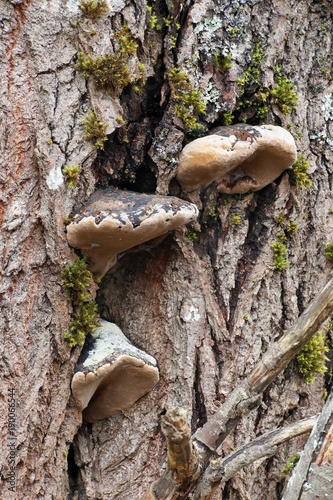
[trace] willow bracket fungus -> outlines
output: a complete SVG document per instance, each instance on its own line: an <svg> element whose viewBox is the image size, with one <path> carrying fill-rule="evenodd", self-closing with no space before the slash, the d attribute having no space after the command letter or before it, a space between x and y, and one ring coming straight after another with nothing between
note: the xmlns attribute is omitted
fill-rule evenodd
<svg viewBox="0 0 333 500"><path fill-rule="evenodd" d="M84 420L91 423L110 417L128 409L134 405L137 400L152 390L159 380L159 374L155 359L132 345L116 324L103 320L99 320L99 326L95 329L94 334L89 336L79 358L71 384L72 392L80 411L83 411Z"/></svg>
<svg viewBox="0 0 333 500"><path fill-rule="evenodd" d="M108 190L95 192L86 204L67 226L67 239L70 245L83 251L89 262L89 268L95 279L103 277L106 272L116 264L118 255L130 250L132 251L147 241L152 247L159 242L171 231L180 226L196 220L199 211L195 205L174 197L141 194L128 191L122 191L111 188L106 189Z"/></svg>
<svg viewBox="0 0 333 500"><path fill-rule="evenodd" d="M258 191L275 180L284 170L291 167L297 158L297 152L295 142L291 134L281 127L270 125L253 126L245 124L238 124L231 126L219 127L212 130L210 135L195 140L186 145L181 153L178 166L177 179L183 189L188 192L203 188L216 181L218 192L232 194L243 194L249 191Z"/></svg>

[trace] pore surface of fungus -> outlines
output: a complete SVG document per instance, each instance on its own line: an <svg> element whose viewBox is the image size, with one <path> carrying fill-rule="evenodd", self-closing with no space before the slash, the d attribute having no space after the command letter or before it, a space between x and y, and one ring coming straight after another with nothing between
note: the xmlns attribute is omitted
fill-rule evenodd
<svg viewBox="0 0 333 500"><path fill-rule="evenodd" d="M109 187L107 190L94 193L86 205L76 214L67 228L67 238L70 245L75 248L81 249L85 254L89 262L91 271L95 278L100 278L112 267L116 264L118 255L147 242L151 242L152 246L157 243L172 230L180 226L196 220L199 211L195 205L174 197L141 194L128 191L119 191Z"/></svg>
<svg viewBox="0 0 333 500"><path fill-rule="evenodd" d="M219 127L212 130L210 135L194 140L185 146L180 156L177 176L177 180L185 191L190 192L216 182L219 193L243 194L249 191L258 191L273 181L286 169L291 167L296 160L297 154L295 142L291 134L281 127L270 125L253 126L245 124L238 124L233 126Z"/></svg>
<svg viewBox="0 0 333 500"><path fill-rule="evenodd" d="M114 324L104 320L99 320L99 326L95 330L94 334L88 338L80 356L71 385L73 395L79 408L83 413L84 420L91 423L110 417L130 408L140 398L152 390L159 380L159 373L154 358L132 345L119 328Z"/></svg>

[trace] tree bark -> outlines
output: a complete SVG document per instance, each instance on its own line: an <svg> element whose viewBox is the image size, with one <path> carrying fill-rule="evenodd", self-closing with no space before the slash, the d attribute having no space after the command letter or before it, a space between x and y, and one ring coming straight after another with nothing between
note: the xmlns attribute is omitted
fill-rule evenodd
<svg viewBox="0 0 333 500"><path fill-rule="evenodd" d="M140 499L165 468L166 449L159 418L171 406L186 409L192 434L204 424L253 371L269 346L290 328L328 281L332 266L324 257L324 244L330 242L333 227L332 204L332 97L333 93L331 57L333 3L329 1L238 1L154 2L150 14L143 0L108 2L109 13L95 24L81 17L77 0L4 0L0 2L0 131L1 313L0 317L1 429L0 497L27 498ZM193 138L177 115L167 76L175 66L185 72L193 89L201 91L207 105L206 114L197 118L208 131L224 123L226 111L239 118L240 80L249 67L257 41L263 53L259 79L263 90L276 86L276 66L292 82L298 97L297 109L286 116L271 99L264 122L289 128L296 139L298 151L310 161L311 190L293 187L287 172L261 191L240 196L219 195L213 185L190 196L200 207L199 227L177 230L154 249L124 256L98 286L97 300L101 317L116 323L134 344L157 359L161 379L156 388L126 412L94 424L84 423L71 395L70 385L80 348L70 349L63 336L67 329L72 311L61 284L63 267L78 256L67 245L64 219L77 211L95 190L113 186L122 189L187 197L175 180L178 156L185 143ZM240 421L218 451L223 458L261 435L319 412L323 406L324 380L320 376L311 386L303 382L293 361L264 392L260 407ZM288 458L303 449L306 438L298 437L281 445L274 457L257 461L240 471L216 492L214 498L268 499L281 498L286 481L282 471ZM128 60L131 74L138 73L137 61L145 65L139 92L130 85L123 89L99 90L76 69L78 51L94 56L112 54L118 49L114 36L125 23L138 45L137 54ZM271 245L283 229L275 219L283 214L286 226L294 219L299 230L285 241L290 268L279 274L274 271ZM102 152L85 140L82 122L91 108L106 125L108 139ZM82 167L76 188L68 190L62 170L66 165ZM213 65L215 57L231 55L231 68L224 72ZM15 489L11 490L11 452L15 455ZM260 121L247 110L249 124ZM233 224L235 214L241 223Z"/></svg>

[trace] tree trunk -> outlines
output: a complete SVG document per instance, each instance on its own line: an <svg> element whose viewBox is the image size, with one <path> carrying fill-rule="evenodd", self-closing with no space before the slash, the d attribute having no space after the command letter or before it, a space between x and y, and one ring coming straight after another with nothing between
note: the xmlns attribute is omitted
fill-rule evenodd
<svg viewBox="0 0 333 500"><path fill-rule="evenodd" d="M108 2L108 13L95 23L81 14L78 0L0 0L0 92L1 194L0 207L2 264L0 332L1 498L27 498L130 499L143 498L150 484L161 476L166 466L166 447L159 420L168 407L185 408L192 434L208 420L257 365L263 353L287 331L328 281L332 269L324 254L324 244L331 242L332 227L333 96L331 47L333 3L329 1L240 1L154 2L149 10L143 0ZM156 358L160 373L158 386L126 412L93 424L84 423L69 389L80 348L70 348L62 336L67 331L72 311L63 289L61 272L77 255L67 244L64 220L79 209L94 191L110 186L146 193L170 194L195 201L200 209L199 226L178 229L155 248L125 255L101 281L96 297L101 317L117 324L134 345ZM309 160L310 190L294 186L287 172L260 191L239 196L219 194L213 184L195 195L183 193L175 178L179 154L186 142L226 122L226 113L232 113L236 122L246 118L249 124L270 123L288 128L295 138L298 152ZM318 377L312 385L305 384L293 360L265 391L260 406L242 419L217 452L224 457L261 435L317 414L324 404L325 379ZM268 499L281 498L287 479L283 472L287 459L303 449L307 437L301 436L280 445L275 455L250 464L217 489L214 498ZM121 51L115 36L126 24L138 46L136 53L125 58L133 82L123 88L119 80L100 90L76 68L78 52L95 57ZM170 88L170 73L175 66L186 73L190 89L200 91L207 110L197 120L207 131L189 132L176 107L177 102ZM280 72L292 82L298 98L297 108L286 115L268 92L267 117L259 121L254 95L275 88ZM106 126L107 139L101 151L85 140L82 122L91 108ZM274 270L272 245L284 230L286 235L288 268L280 274ZM250 104L246 104L240 80L252 65L256 46L262 53L256 81L246 87ZM69 189L62 170L76 164L82 168L76 187ZM299 229L294 235L286 230L292 219ZM222 67L226 56L232 67Z"/></svg>

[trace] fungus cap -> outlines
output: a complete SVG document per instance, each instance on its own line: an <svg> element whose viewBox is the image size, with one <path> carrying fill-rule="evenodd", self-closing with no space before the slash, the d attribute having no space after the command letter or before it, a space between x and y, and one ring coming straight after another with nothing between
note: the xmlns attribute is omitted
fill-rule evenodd
<svg viewBox="0 0 333 500"><path fill-rule="evenodd" d="M126 191L119 191L112 188L94 193L86 205L76 214L67 228L67 240L72 247L81 249L86 255L89 261L91 271L95 278L100 278L112 267L116 264L118 255L143 243L150 242L154 245L170 232L180 226L196 220L199 211L195 205L175 197L142 194Z"/></svg>
<svg viewBox="0 0 333 500"><path fill-rule="evenodd" d="M219 193L243 194L250 190L257 191L274 181L284 170L291 167L297 158L297 152L295 142L291 134L281 127L270 125L254 126L243 124L238 124L232 126L222 127L212 130L211 135L200 138L193 141L185 146L180 156L177 175L177 179L184 190L190 192L216 182Z"/></svg>
<svg viewBox="0 0 333 500"><path fill-rule="evenodd" d="M73 395L79 408L83 413L84 420L93 423L99 420L110 417L130 408L140 398L152 390L159 380L159 373L154 358L132 345L119 328L115 324L99 319L100 326L95 329L94 335L90 337L82 352L78 362L71 386Z"/></svg>

